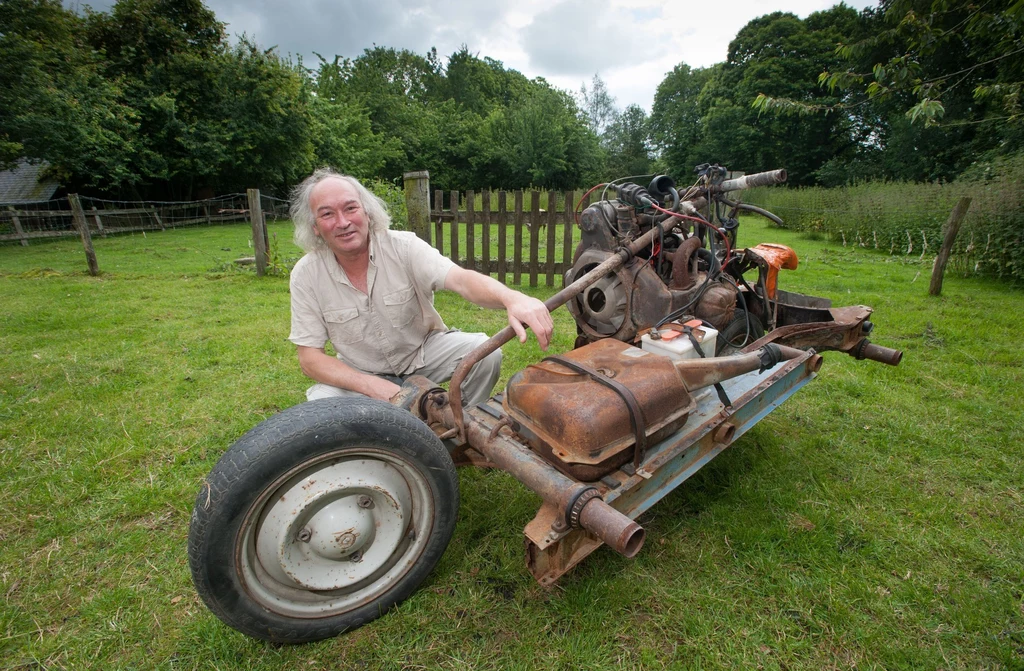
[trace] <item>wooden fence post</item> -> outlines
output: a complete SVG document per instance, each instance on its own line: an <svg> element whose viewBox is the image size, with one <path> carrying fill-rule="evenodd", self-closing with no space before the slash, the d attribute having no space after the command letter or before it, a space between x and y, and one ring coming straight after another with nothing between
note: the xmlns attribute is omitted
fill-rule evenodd
<svg viewBox="0 0 1024 671"><path fill-rule="evenodd" d="M429 172L424 170L404 173L404 191L410 229L420 238L429 244L430 238Z"/></svg>
<svg viewBox="0 0 1024 671"><path fill-rule="evenodd" d="M21 239L20 241L22 246L28 246L28 241L22 228L19 217L16 214L12 214L12 218L16 233ZM16 211L14 206L8 206L8 208L12 213Z"/></svg>
<svg viewBox="0 0 1024 671"><path fill-rule="evenodd" d="M452 215L450 233L450 241L449 258L458 266L467 267L459 262L459 209L460 199L458 191L452 190L450 193L450 205Z"/></svg>
<svg viewBox="0 0 1024 671"><path fill-rule="evenodd" d="M97 207L94 204L91 209L93 216L98 232L105 238L107 234L103 227L100 215L99 216Z"/></svg>
<svg viewBox="0 0 1024 671"><path fill-rule="evenodd" d="M259 189L247 189L247 193L251 223L257 275L262 277L265 273L267 262L267 242L265 221L262 212Z"/></svg>
<svg viewBox="0 0 1024 671"><path fill-rule="evenodd" d="M99 275L99 268L84 212L78 194L69 194L68 198L72 209L74 224L79 233L85 252L90 275L95 276Z"/></svg>
<svg viewBox="0 0 1024 671"><path fill-rule="evenodd" d="M481 273L488 275L491 273L490 251L491 237L491 206L490 189L484 189L481 194L482 202L482 236L481 243L482 259L481 261L482 267Z"/></svg>
<svg viewBox="0 0 1024 671"><path fill-rule="evenodd" d="M443 243L444 239L443 230L443 190L435 190L434 209L434 214L436 221L434 231L434 246L439 252L443 254Z"/></svg>
<svg viewBox="0 0 1024 671"><path fill-rule="evenodd" d="M475 190L466 190L466 197L467 204L466 213L466 267L472 270L476 270L475 219Z"/></svg>
<svg viewBox="0 0 1024 671"><path fill-rule="evenodd" d="M498 226L498 275L497 280L503 284L506 284L507 261L506 263L507 251L507 230L508 226L507 203L507 191L498 191L498 210L497 214Z"/></svg>
<svg viewBox="0 0 1024 671"><path fill-rule="evenodd" d="M573 229L575 225L573 205L574 207L575 192L567 190L564 194L563 219L563 253L561 283L563 287L566 285L566 273L572 268L572 259L574 254L573 243Z"/></svg>
<svg viewBox="0 0 1024 671"><path fill-rule="evenodd" d="M539 230L541 225L540 212L540 192L536 190L531 190L531 206L529 226L530 239L529 280L529 287L535 287L538 285L539 247Z"/></svg>
<svg viewBox="0 0 1024 671"><path fill-rule="evenodd" d="M552 190L548 192L548 207L546 249L546 286L552 287L554 283L555 259L556 231L557 220L556 215L557 193Z"/></svg>
<svg viewBox="0 0 1024 671"><path fill-rule="evenodd" d="M953 209L944 227L944 236L942 245L934 263L928 293L933 296L940 296L944 272L949 259L956 236L972 201L972 197L962 197Z"/></svg>
<svg viewBox="0 0 1024 671"><path fill-rule="evenodd" d="M523 193L522 189L517 189L514 193L514 229L513 252L513 284L518 285L521 283L522 264L522 252L523 212Z"/></svg>

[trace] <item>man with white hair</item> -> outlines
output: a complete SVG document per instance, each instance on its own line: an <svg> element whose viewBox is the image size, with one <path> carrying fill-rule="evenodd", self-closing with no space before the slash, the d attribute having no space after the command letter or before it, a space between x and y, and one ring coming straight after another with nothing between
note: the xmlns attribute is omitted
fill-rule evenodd
<svg viewBox="0 0 1024 671"><path fill-rule="evenodd" d="M489 276L461 268L411 232L389 231L390 219L382 202L353 178L322 167L294 189L291 208L296 243L307 252L292 270L290 283L292 320L289 340L297 346L301 371L317 383L307 390L308 400L353 394L388 400L399 391L402 379L416 373L439 383L449 379L464 356L488 339L486 334L449 330L433 306L433 292L442 289L452 290L479 307L504 309L521 343L526 341L526 326L533 330L542 349L547 349L553 327L550 313L541 301L510 289ZM471 405L487 400L500 373L501 355L500 348L474 366L462 384L464 404ZM325 344L329 340L338 356L326 355Z"/></svg>

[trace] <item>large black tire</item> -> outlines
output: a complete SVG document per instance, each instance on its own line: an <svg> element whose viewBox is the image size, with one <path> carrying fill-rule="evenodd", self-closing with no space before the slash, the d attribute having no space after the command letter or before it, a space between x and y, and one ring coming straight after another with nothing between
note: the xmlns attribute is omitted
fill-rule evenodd
<svg viewBox="0 0 1024 671"><path fill-rule="evenodd" d="M716 356L725 356L736 354L744 347L764 336L765 331L758 317L737 306L731 321L718 335L716 346Z"/></svg>
<svg viewBox="0 0 1024 671"><path fill-rule="evenodd" d="M228 625L252 637L277 642L307 642L331 637L377 618L415 591L443 555L454 530L459 504L458 480L448 451L428 427L408 413L383 402L367 399L335 398L300 404L264 421L242 437L222 456L199 491L191 519L188 544L189 564L196 589L210 610Z"/></svg>

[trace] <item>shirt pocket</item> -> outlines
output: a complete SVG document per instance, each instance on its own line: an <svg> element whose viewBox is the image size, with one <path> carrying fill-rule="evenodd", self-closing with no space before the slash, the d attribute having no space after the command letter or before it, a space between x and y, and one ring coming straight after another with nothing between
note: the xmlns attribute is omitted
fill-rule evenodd
<svg viewBox="0 0 1024 671"><path fill-rule="evenodd" d="M342 308L344 309L327 310L323 313L327 326L328 332L331 342L337 347L342 344L354 344L360 342L364 339L364 334L362 322L359 318L358 308Z"/></svg>
<svg viewBox="0 0 1024 671"><path fill-rule="evenodd" d="M383 299L385 311L392 326L398 328L405 326L412 322L421 312L420 306L416 296L416 292L411 285L402 289L384 295Z"/></svg>

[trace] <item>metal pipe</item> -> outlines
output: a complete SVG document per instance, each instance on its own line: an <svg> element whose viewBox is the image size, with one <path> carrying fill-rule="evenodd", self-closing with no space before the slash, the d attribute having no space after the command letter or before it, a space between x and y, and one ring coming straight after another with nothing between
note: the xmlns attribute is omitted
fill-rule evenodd
<svg viewBox="0 0 1024 671"><path fill-rule="evenodd" d="M863 347L854 349L851 353L859 351L855 358L862 359L869 359L889 365L896 366L900 363L903 355L902 351L874 344L867 341Z"/></svg>
<svg viewBox="0 0 1024 671"><path fill-rule="evenodd" d="M752 353L721 357L678 360L673 364L683 380L686 387L690 391L715 384L761 368L771 367L780 361L796 358L805 354L801 349L769 344Z"/></svg>
<svg viewBox="0 0 1024 671"><path fill-rule="evenodd" d="M776 215L760 207L746 203L736 202L721 198L721 202L727 206L756 213L767 218L781 227L783 224L783 220Z"/></svg>
<svg viewBox="0 0 1024 671"><path fill-rule="evenodd" d="M639 525L609 505L600 498L594 498L585 505L579 516L581 526L599 538L617 552L627 558L633 558L643 546L645 539L645 530ZM630 524L623 526L619 520L624 517Z"/></svg>
<svg viewBox="0 0 1024 671"><path fill-rule="evenodd" d="M727 180L718 185L713 185L710 189L714 192L725 192L784 183L787 179L787 173L785 169L755 173L731 180Z"/></svg>
<svg viewBox="0 0 1024 671"><path fill-rule="evenodd" d="M465 428L469 444L500 469L508 473L537 494L546 502L554 505L568 517L568 510L588 490L596 490L591 486L572 479L557 470L530 449L499 433L492 434L484 424L470 414L466 420ZM643 545L645 532L641 526L594 494L589 495L594 497L584 502L579 514L579 525L620 554L628 558L634 557ZM451 410L454 404L434 405L435 418L443 423L452 422Z"/></svg>

